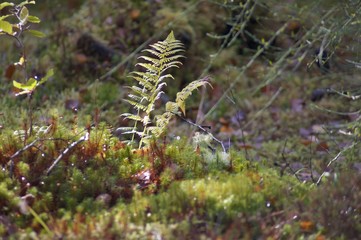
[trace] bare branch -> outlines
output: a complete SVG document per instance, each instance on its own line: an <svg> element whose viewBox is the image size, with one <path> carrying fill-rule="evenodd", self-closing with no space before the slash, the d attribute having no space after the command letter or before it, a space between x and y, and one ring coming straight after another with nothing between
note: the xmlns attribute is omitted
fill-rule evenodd
<svg viewBox="0 0 361 240"><path fill-rule="evenodd" d="M83 136L79 138L80 139L72 143L57 157L53 163L48 169L46 172L46 175L49 175L53 169L62 158L72 149L79 144L84 141L87 141L89 138L89 132L87 131Z"/></svg>

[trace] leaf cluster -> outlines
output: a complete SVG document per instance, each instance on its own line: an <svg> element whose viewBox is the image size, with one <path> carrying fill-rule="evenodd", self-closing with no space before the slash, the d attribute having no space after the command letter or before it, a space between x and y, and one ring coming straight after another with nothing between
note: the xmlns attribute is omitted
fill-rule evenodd
<svg viewBox="0 0 361 240"><path fill-rule="evenodd" d="M38 17L30 15L28 9L25 5L35 4L35 1L26 0L16 5L16 4L9 2L4 2L0 4L0 10L6 7L11 7L10 14L5 14L7 15L0 16L0 35L5 34L11 36L19 36L24 30L36 37L40 37L41 38L45 36L41 31L31 30L27 28L28 23L40 23L40 19ZM18 20L13 23L7 20L12 17Z"/></svg>

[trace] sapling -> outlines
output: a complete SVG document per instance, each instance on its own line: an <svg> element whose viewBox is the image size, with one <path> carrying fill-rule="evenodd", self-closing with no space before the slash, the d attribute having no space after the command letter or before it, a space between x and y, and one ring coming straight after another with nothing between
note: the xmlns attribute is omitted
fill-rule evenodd
<svg viewBox="0 0 361 240"><path fill-rule="evenodd" d="M7 69L11 68L14 70L17 67L23 69L23 75L24 79L23 83L13 80L13 86L19 91L15 96L26 94L28 98L28 104L29 106L28 111L29 131L24 134L32 135L33 125L32 120L33 120L31 103L32 95L36 88L40 85L44 83L54 74L53 69L48 70L48 71L44 77L40 79L33 78L28 76L27 67L27 56L23 39L23 33L29 33L34 36L41 38L45 36L45 34L39 31L30 29L31 24L35 24L40 23L40 19L38 17L30 15L27 7L26 6L31 4L35 4L35 1L26 0L18 4L15 4L11 2L4 2L0 4L0 10L5 8L9 8L6 15L0 15L0 37L3 35L8 36L12 38L16 41L21 53L21 56L18 62L11 64ZM12 75L10 73L10 78ZM11 72L15 71L8 71Z"/></svg>

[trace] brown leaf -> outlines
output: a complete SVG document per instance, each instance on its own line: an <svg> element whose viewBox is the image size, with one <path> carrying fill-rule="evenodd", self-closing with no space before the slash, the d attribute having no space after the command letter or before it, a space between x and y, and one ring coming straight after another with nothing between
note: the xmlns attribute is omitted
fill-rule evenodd
<svg viewBox="0 0 361 240"><path fill-rule="evenodd" d="M314 228L314 223L310 221L301 221L299 224L302 231L307 232L311 232Z"/></svg>
<svg viewBox="0 0 361 240"><path fill-rule="evenodd" d="M5 76L8 80L12 80L12 77L16 69L15 65L13 64L12 64L8 66L5 72Z"/></svg>
<svg viewBox="0 0 361 240"><path fill-rule="evenodd" d="M239 147L241 149L246 149L247 150L255 148L251 145L247 144L240 144Z"/></svg>
<svg viewBox="0 0 361 240"><path fill-rule="evenodd" d="M325 152L329 150L329 147L327 143L325 142L320 142L316 147L316 151L323 151Z"/></svg>

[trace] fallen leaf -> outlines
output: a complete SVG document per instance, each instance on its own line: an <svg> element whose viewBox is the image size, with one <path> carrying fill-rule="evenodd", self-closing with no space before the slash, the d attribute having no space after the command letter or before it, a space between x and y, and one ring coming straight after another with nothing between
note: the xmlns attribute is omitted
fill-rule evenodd
<svg viewBox="0 0 361 240"><path fill-rule="evenodd" d="M241 149L246 149L246 150L250 149L254 149L255 148L251 145L247 144L240 144L239 147Z"/></svg>
<svg viewBox="0 0 361 240"><path fill-rule="evenodd" d="M311 232L314 228L314 223L310 221L301 221L299 224L302 231L307 232Z"/></svg>
<svg viewBox="0 0 361 240"><path fill-rule="evenodd" d="M320 234L316 236L315 240L326 240L326 237L324 235Z"/></svg>
<svg viewBox="0 0 361 240"><path fill-rule="evenodd" d="M327 143L325 142L320 142L316 147L316 151L322 151L327 152L329 149L329 147Z"/></svg>

